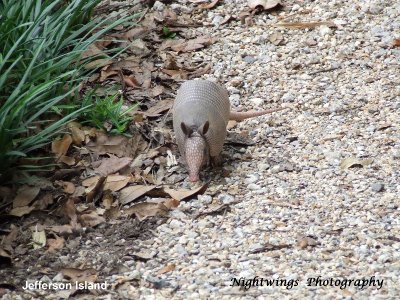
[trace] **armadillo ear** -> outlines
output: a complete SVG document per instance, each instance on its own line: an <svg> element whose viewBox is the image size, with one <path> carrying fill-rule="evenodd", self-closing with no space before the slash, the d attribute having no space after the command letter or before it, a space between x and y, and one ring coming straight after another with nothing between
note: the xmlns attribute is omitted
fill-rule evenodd
<svg viewBox="0 0 400 300"><path fill-rule="evenodd" d="M208 132L209 128L209 121L206 121L200 128L199 126L198 132L203 135L204 135Z"/></svg>
<svg viewBox="0 0 400 300"><path fill-rule="evenodd" d="M185 136L189 137L193 132L193 129L189 127L188 128L184 122L181 122L181 127L182 131L185 135Z"/></svg>

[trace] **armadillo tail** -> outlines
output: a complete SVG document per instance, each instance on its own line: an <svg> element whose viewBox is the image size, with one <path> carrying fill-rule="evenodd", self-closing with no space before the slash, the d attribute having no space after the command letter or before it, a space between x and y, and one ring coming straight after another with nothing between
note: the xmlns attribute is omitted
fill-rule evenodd
<svg viewBox="0 0 400 300"><path fill-rule="evenodd" d="M230 115L229 120L241 121L245 119L259 116L274 112L282 110L286 108L275 108L277 109L264 110L260 111L256 111L240 112L230 111Z"/></svg>

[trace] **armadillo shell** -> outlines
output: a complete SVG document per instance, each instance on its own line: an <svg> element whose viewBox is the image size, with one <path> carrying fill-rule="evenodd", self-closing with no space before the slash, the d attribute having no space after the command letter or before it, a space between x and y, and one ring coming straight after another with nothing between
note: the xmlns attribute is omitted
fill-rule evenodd
<svg viewBox="0 0 400 300"><path fill-rule="evenodd" d="M180 124L183 122L190 127L199 127L209 120L209 129L205 136L210 149L210 156L216 156L221 152L226 135L226 127L229 120L230 108L230 104L227 90L225 88L207 80L191 80L182 84L177 93L173 109L173 125L180 153L184 155L184 133L182 132Z"/></svg>

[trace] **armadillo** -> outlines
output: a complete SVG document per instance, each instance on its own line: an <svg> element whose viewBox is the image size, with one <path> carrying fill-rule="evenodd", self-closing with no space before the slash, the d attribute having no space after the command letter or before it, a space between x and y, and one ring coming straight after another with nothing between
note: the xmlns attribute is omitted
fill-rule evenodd
<svg viewBox="0 0 400 300"><path fill-rule="evenodd" d="M191 80L183 83L178 90L173 109L173 126L180 154L188 169L189 177L190 181L195 182L199 180L199 173L203 165L207 165L210 161L214 164L219 163L219 155L222 150L227 133L227 125L229 120L234 120L239 121L277 111L282 110L282 108L260 111L238 112L231 111L228 93L226 88L207 80Z"/></svg>

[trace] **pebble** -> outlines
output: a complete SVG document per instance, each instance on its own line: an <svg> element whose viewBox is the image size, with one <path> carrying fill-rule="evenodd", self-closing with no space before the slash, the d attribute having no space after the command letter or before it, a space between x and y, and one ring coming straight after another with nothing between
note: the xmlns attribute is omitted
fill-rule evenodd
<svg viewBox="0 0 400 300"><path fill-rule="evenodd" d="M249 64L253 64L257 59L255 57L251 56L245 56L243 59L243 61Z"/></svg>
<svg viewBox="0 0 400 300"><path fill-rule="evenodd" d="M380 183L374 183L371 185L371 189L376 192L380 192L383 191L384 188L384 184Z"/></svg>

